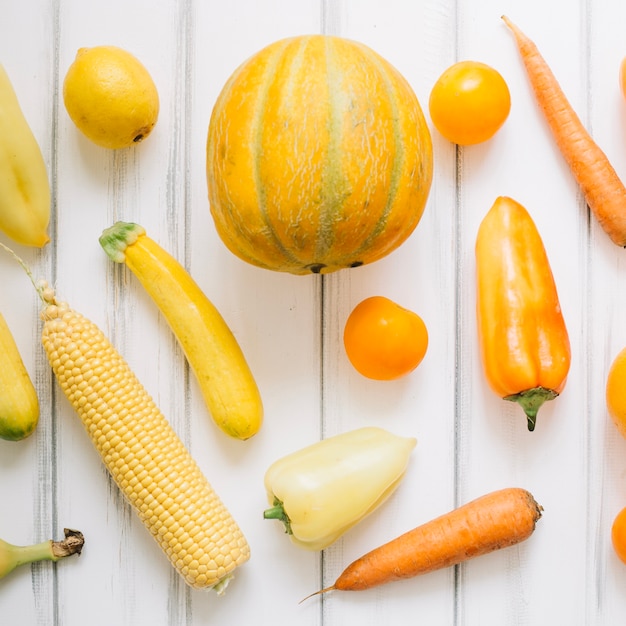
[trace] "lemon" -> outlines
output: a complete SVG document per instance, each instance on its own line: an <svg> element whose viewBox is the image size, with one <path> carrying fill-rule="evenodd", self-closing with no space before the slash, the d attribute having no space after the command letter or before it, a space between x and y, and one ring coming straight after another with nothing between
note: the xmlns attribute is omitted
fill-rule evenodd
<svg viewBox="0 0 626 626"><path fill-rule="evenodd" d="M63 88L64 103L69 116L77 127L88 139L105 148L116 149L128 147L145 139L151 132L157 121L159 110L159 99L157 89L148 71L134 55L116 46L97 46L88 48L80 48L65 77Z"/></svg>

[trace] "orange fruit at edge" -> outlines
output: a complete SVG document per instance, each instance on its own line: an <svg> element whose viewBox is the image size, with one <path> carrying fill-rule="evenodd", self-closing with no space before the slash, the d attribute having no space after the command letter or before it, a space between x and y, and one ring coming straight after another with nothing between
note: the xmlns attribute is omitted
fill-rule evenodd
<svg viewBox="0 0 626 626"><path fill-rule="evenodd" d="M344 347L349 360L355 369L365 377L377 380L393 380L410 373L420 364L426 353L428 345L428 333L424 321L415 313L382 296L373 296L362 301L353 309L346 322L344 329Z"/></svg>
<svg viewBox="0 0 626 626"><path fill-rule="evenodd" d="M626 57L624 57L620 63L619 74L619 81L622 94L626 100Z"/></svg>
<svg viewBox="0 0 626 626"><path fill-rule="evenodd" d="M609 370L606 386L606 403L609 414L621 434L626 438L626 348L624 348L615 358Z"/></svg>
<svg viewBox="0 0 626 626"><path fill-rule="evenodd" d="M622 562L626 563L626 508L623 508L616 516L612 526L611 533L612 544L615 552Z"/></svg>

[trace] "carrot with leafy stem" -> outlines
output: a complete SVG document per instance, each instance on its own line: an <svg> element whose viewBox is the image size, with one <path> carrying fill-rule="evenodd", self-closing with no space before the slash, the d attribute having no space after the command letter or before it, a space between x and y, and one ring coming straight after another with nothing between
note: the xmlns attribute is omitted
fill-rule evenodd
<svg viewBox="0 0 626 626"><path fill-rule="evenodd" d="M369 552L352 563L342 572L333 585L312 594L306 598L333 590L342 591L360 591L394 581L419 576L446 567L455 565L484 554L522 542L531 536L543 510L528 491L520 488L506 488L485 495L416 528Z"/></svg>
<svg viewBox="0 0 626 626"><path fill-rule="evenodd" d="M573 109L553 73L533 42L513 23L505 16L501 17L513 34L537 101L543 113L558 147L574 176L590 209L613 242L620 247L626 247L626 189L606 155L592 138Z"/></svg>

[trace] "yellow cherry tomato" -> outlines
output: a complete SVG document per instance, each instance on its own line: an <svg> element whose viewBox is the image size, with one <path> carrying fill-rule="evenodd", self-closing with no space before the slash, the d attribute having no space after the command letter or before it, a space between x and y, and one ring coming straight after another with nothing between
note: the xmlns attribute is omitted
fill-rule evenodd
<svg viewBox="0 0 626 626"><path fill-rule="evenodd" d="M613 522L611 534L612 544L615 552L622 562L626 563L626 508L623 508L618 514Z"/></svg>
<svg viewBox="0 0 626 626"><path fill-rule="evenodd" d="M344 347L349 360L356 370L365 377L377 380L389 380L396 379L413 371L421 362L426 354L428 343L428 333L424 321L415 313L382 296L374 296L366 299L357 305L347 319L344 330Z"/></svg>
<svg viewBox="0 0 626 626"><path fill-rule="evenodd" d="M429 105L430 116L435 127L447 140L460 145L469 145L483 142L491 138L501 127L509 115L511 104L510 93L506 82L498 71L484 63L473 61L461 61L449 67L436 82L430 94Z"/></svg>

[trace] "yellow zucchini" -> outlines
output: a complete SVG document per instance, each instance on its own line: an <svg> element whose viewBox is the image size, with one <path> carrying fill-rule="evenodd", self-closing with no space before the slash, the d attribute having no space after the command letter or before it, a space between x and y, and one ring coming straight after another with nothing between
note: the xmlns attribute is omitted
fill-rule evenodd
<svg viewBox="0 0 626 626"><path fill-rule="evenodd" d="M23 114L15 92L4 68L0 65L0 187L0 229L16 242L26 246L42 247L50 240L47 231L50 217L51 197L47 169L39 146Z"/></svg>
<svg viewBox="0 0 626 626"><path fill-rule="evenodd" d="M39 416L39 404L37 394L22 359L14 339L4 317L0 313L0 438L12 441L17 441L25 438L33 432L38 422Z"/></svg>
<svg viewBox="0 0 626 626"><path fill-rule="evenodd" d="M134 223L118 222L102 233L100 243L111 260L125 264L139 280L158 307L178 340L197 379L206 404L216 425L229 436L244 440L257 433L263 421L263 406L257 385L238 342L223 318L182 265L147 235L143 227Z"/></svg>

